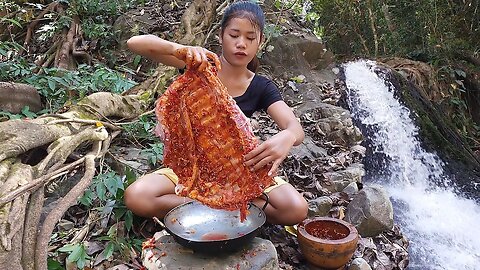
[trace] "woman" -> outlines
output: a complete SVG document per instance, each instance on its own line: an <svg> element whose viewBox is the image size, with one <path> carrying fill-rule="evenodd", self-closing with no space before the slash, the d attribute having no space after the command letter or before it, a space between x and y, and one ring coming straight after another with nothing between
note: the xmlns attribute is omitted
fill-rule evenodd
<svg viewBox="0 0 480 270"><path fill-rule="evenodd" d="M183 45L167 41L152 35L135 36L129 39L127 43L129 48L134 52L161 63L182 69L187 68L203 70L207 65L207 56L216 58L221 64L218 76L245 115L249 118L255 111L265 110L282 130L264 142L245 156L245 164L255 170L266 166L270 166L269 174L273 176L281 163L286 157L292 146L298 145L303 141L304 133L300 124L295 117L292 111L283 100L278 90L272 81L254 73L259 63L256 54L264 38L263 32L265 21L263 12L257 4L247 1L240 1L232 4L226 9L221 23L220 40L222 47L222 52L219 58L213 53L203 48ZM146 217L156 216L162 218L169 210L189 200L176 195L174 191L178 179L172 170L164 168L142 177L129 186L125 192L125 203L135 214ZM295 188L279 177L275 177L275 185L264 190L269 194L269 203L265 210L268 222L275 224L291 225L296 224L306 218L308 208L305 200ZM257 206L262 207L264 203L263 199L258 198L253 201Z"/></svg>

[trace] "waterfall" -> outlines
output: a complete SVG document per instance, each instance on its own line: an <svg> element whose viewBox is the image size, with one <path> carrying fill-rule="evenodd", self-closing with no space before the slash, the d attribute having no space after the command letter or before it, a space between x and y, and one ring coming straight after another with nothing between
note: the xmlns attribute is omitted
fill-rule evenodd
<svg viewBox="0 0 480 270"><path fill-rule="evenodd" d="M353 118L359 123L364 134L367 133L370 151L375 158L366 159L370 164L365 164L367 170L364 184L374 183L381 184L389 194L394 207L394 218L410 242L409 252L410 257L409 269L480 269L480 206L473 201L461 196L454 188L452 182L443 171L444 164L435 153L430 153L423 149L418 138L418 130L410 116L410 110L398 101L394 93L394 86L375 72L376 66L374 61L361 60L343 65L348 95L348 101Z"/></svg>

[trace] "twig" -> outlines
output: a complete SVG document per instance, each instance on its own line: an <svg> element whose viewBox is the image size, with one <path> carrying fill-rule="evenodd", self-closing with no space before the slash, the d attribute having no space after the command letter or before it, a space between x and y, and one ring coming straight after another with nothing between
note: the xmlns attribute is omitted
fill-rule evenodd
<svg viewBox="0 0 480 270"><path fill-rule="evenodd" d="M95 120L82 119L72 118L68 118L59 120L54 120L46 124L51 125L57 124L74 122L77 123L91 124L95 125L98 123L100 123L106 127L112 130L121 130L121 128L117 126L116 125L101 121Z"/></svg>
<svg viewBox="0 0 480 270"><path fill-rule="evenodd" d="M100 117L98 118L104 119L110 123L110 124L115 125L115 123L92 106L88 104L80 104L77 106L81 106L84 107L89 110L90 110L90 112L94 114L98 114Z"/></svg>
<svg viewBox="0 0 480 270"><path fill-rule="evenodd" d="M135 123L139 121L140 120L137 120L143 116L151 114L155 112L155 109L151 109L153 110L150 110L141 114L136 118L138 119L133 121L127 122L118 122L114 124L116 125L126 125Z"/></svg>
<svg viewBox="0 0 480 270"><path fill-rule="evenodd" d="M38 186L42 185L62 175L66 174L69 170L74 168L85 161L85 157L82 158L54 171L34 180L23 186L7 194L0 199L0 207L3 207L7 203L15 199L24 193L32 190L38 188Z"/></svg>

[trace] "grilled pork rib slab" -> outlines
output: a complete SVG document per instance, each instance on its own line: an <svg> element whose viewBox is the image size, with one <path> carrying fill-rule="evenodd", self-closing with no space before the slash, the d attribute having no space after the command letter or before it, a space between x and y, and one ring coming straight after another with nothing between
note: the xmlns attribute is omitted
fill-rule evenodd
<svg viewBox="0 0 480 270"><path fill-rule="evenodd" d="M160 126L161 134L164 144L164 164L172 169L180 179L176 191L180 196L187 196L213 208L218 208L230 210L240 209L241 220L245 220L247 212L246 207L248 202L255 198L260 196L265 188L273 184L273 178L268 176L268 167L252 172L243 163L244 156L257 146L258 142L247 119L216 75L216 66L210 65L203 71L189 69L175 80L157 102L156 113Z"/></svg>

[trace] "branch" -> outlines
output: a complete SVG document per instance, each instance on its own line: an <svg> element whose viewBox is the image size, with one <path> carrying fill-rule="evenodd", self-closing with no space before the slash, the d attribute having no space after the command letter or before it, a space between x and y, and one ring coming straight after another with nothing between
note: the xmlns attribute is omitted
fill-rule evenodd
<svg viewBox="0 0 480 270"><path fill-rule="evenodd" d="M0 208L4 206L7 203L15 199L20 196L25 192L29 192L41 186L58 177L67 173L72 169L76 167L85 161L85 157L82 158L63 167L34 180L25 185L24 185L17 189L5 195L0 198Z"/></svg>
<svg viewBox="0 0 480 270"><path fill-rule="evenodd" d="M59 3L55 1L55 2L50 3L28 26L26 35L25 40L23 46L24 49L27 49L28 44L29 45L32 35L34 29L41 19L49 12L55 9ZM20 52L21 55L24 51L23 48Z"/></svg>

